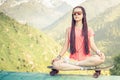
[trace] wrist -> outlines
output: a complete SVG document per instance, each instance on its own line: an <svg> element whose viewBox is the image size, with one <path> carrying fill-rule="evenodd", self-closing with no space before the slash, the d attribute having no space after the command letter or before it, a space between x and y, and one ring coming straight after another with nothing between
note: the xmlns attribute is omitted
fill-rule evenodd
<svg viewBox="0 0 120 80"><path fill-rule="evenodd" d="M60 59L61 59L61 55L58 55L57 58Z"/></svg>

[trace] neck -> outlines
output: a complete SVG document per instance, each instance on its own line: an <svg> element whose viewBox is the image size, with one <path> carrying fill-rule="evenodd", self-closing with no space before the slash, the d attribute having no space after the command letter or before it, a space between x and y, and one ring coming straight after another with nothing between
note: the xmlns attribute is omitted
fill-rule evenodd
<svg viewBox="0 0 120 80"><path fill-rule="evenodd" d="M82 24L83 26L82 21L76 21L75 27L76 26L77 27L81 27L82 29Z"/></svg>

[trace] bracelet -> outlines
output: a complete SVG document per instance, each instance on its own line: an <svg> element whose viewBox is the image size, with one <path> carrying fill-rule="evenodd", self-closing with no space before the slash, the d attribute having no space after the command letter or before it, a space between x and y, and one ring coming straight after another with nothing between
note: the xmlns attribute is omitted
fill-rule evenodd
<svg viewBox="0 0 120 80"><path fill-rule="evenodd" d="M59 55L56 57L59 59L61 59L61 56Z"/></svg>
<svg viewBox="0 0 120 80"><path fill-rule="evenodd" d="M100 50L97 50L96 53L99 54L100 52Z"/></svg>

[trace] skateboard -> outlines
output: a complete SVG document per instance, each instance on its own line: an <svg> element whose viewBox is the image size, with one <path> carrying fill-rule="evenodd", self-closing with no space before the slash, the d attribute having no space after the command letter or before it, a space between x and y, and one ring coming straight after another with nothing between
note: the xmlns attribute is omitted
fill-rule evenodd
<svg viewBox="0 0 120 80"><path fill-rule="evenodd" d="M93 70L98 71L103 70L107 70L108 68L108 70L113 68L114 66L115 65L110 65L108 66L102 66L104 67L96 66L90 66L88 67L84 66L82 70ZM50 73L48 73L52 76L54 76L59 73L60 70L55 69L53 66L47 66L47 68L51 69ZM80 70L82 69L71 69L74 70ZM63 70L64 71L72 71L70 70ZM61 70L61 71L62 71L62 70Z"/></svg>

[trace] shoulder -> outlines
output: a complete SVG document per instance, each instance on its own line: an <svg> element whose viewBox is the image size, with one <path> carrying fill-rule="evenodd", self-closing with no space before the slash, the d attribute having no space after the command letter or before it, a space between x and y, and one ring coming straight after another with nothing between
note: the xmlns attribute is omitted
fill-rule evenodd
<svg viewBox="0 0 120 80"><path fill-rule="evenodd" d="M90 27L88 27L88 32L91 32L89 33L93 32L94 34L94 30Z"/></svg>
<svg viewBox="0 0 120 80"><path fill-rule="evenodd" d="M71 30L71 27L67 27L69 28L66 28L66 33L67 35L70 34Z"/></svg>
<svg viewBox="0 0 120 80"><path fill-rule="evenodd" d="M94 36L95 34L92 28L90 27L88 27L88 35L90 36Z"/></svg>
<svg viewBox="0 0 120 80"><path fill-rule="evenodd" d="M72 27L68 27L66 30L66 32L70 32L71 28Z"/></svg>
<svg viewBox="0 0 120 80"><path fill-rule="evenodd" d="M71 27L68 27L67 30L71 30Z"/></svg>

